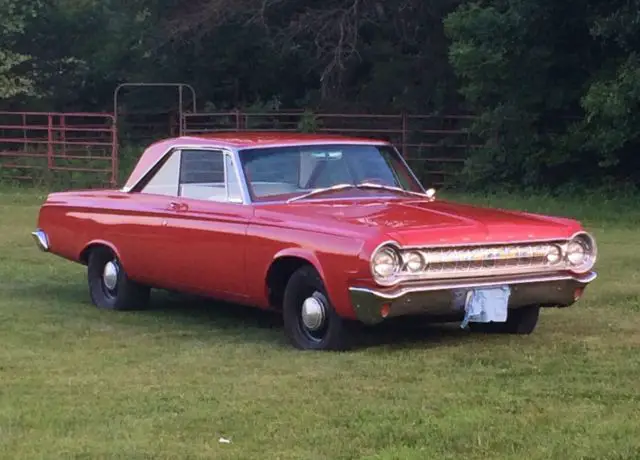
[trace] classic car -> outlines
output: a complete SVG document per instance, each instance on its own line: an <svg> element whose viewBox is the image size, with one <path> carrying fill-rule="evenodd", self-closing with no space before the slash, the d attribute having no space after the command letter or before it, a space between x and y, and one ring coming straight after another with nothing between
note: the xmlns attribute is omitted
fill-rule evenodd
<svg viewBox="0 0 640 460"><path fill-rule="evenodd" d="M581 297L586 286L597 277L593 269L597 254L595 239L574 219L473 206L437 199L433 189L425 190L394 145L385 141L333 135L233 132L171 138L154 143L145 149L122 189L70 191L49 194L41 208L33 236L40 249L86 266L91 303L102 309L125 310L147 307L152 287L276 311L283 315L284 331L294 348L341 351L353 345L356 328L403 316L436 322L460 322L465 330L529 335L536 327L541 307L569 307Z"/></svg>

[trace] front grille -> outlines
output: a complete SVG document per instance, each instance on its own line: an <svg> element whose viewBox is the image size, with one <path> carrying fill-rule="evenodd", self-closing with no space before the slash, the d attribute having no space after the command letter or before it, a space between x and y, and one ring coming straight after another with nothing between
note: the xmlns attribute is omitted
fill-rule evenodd
<svg viewBox="0 0 640 460"><path fill-rule="evenodd" d="M548 260L548 255L557 248L556 244L529 244L499 245L475 247L466 247L423 249L417 249L425 263L424 269L416 273L410 273L405 269L402 274L420 278L447 277L484 276L500 274L509 274L532 273L558 270L562 268L562 260L557 260L552 263ZM413 251L407 250L405 256Z"/></svg>

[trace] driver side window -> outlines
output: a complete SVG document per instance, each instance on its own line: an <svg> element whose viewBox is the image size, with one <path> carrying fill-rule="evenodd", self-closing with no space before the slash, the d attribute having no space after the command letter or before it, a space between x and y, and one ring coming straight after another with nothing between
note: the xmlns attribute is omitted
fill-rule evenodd
<svg viewBox="0 0 640 460"><path fill-rule="evenodd" d="M141 192L196 199L223 202L242 202L240 187L235 171L233 160L229 155L217 150L181 150L171 153L167 160L145 186Z"/></svg>

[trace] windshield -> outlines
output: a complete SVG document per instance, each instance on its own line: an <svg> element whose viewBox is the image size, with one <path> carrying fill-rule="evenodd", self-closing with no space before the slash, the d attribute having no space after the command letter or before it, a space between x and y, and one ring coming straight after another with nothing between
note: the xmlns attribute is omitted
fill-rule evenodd
<svg viewBox="0 0 640 460"><path fill-rule="evenodd" d="M287 199L316 190L343 184L373 183L414 192L424 193L423 189L402 161L396 151L391 146L363 145L320 145L246 149L240 151L240 158L252 199L256 201ZM383 193L389 196L389 191L381 190L361 190L355 189L347 192L362 194Z"/></svg>

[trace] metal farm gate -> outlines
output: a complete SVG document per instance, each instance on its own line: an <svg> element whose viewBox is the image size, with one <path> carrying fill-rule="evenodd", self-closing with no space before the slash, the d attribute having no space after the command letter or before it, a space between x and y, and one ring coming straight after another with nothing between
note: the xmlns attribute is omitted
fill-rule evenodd
<svg viewBox="0 0 640 460"><path fill-rule="evenodd" d="M434 185L439 186L450 182L459 173L470 150L479 147L479 142L470 133L470 126L475 117L468 115L455 115L353 114L311 113L303 111L286 111L265 113L234 112L196 113L185 113L182 118L181 129L182 133L187 135L191 134L249 130L254 131L303 131L319 133L336 134L383 139L394 143L423 183L428 186Z"/></svg>
<svg viewBox="0 0 640 460"><path fill-rule="evenodd" d="M21 183L26 182L36 185L79 187L85 188L109 186L116 186L118 181L117 173L118 169L117 138L114 115L106 113L59 113L37 112L0 112L0 182Z"/></svg>
<svg viewBox="0 0 640 460"><path fill-rule="evenodd" d="M376 138L393 141L425 186L452 185L461 170L470 150L476 148L479 142L471 136L469 128L474 117L466 115L437 115L314 113L297 110L263 113L241 112L187 113L180 111L182 116L175 120L178 126L167 126L165 136L160 131L144 141L128 134L125 147L133 147L119 152L119 136L116 115L106 113L0 112L0 183L28 183L54 188L75 188L118 187L119 154L124 166L136 163L139 154L151 142L167 136L247 130L269 132L278 131L293 132L300 131Z"/></svg>

